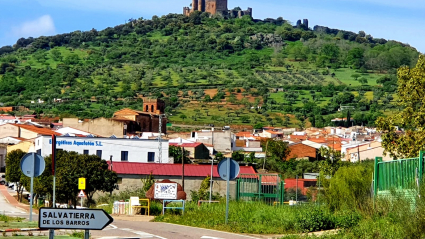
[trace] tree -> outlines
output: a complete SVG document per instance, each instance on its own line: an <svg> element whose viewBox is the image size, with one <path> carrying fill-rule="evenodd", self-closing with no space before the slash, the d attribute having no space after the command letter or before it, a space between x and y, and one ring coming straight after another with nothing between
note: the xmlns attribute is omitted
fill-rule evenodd
<svg viewBox="0 0 425 239"><path fill-rule="evenodd" d="M57 153L56 168L56 175L57 179L56 190L56 196L59 201L67 202L71 200L75 206L78 192L78 178L86 178L86 187L85 192L86 192L89 206L93 201L93 197L96 191L108 192L112 192L115 188L118 178L116 173L108 169L108 163L95 155L83 155L73 152L62 151ZM46 161L51 160L46 156ZM45 169L50 171L52 170L47 168Z"/></svg>
<svg viewBox="0 0 425 239"><path fill-rule="evenodd" d="M288 156L290 152L290 147L289 149L288 143L281 140L270 139L266 139L266 141L262 143L262 145L263 151L267 153L266 157L274 157L280 160L284 160Z"/></svg>
<svg viewBox="0 0 425 239"><path fill-rule="evenodd" d="M225 158L224 157L223 153L219 152L215 155L214 160L221 161Z"/></svg>
<svg viewBox="0 0 425 239"><path fill-rule="evenodd" d="M368 82L368 80L364 77L361 78L357 80L363 85L366 85Z"/></svg>
<svg viewBox="0 0 425 239"><path fill-rule="evenodd" d="M245 157L246 156L242 153L238 151L234 151L232 154L232 159L236 161L244 161Z"/></svg>
<svg viewBox="0 0 425 239"><path fill-rule="evenodd" d="M190 153L186 150L184 150L184 153L182 147L176 146L170 146L169 149L169 156L174 158L174 163L182 163L182 157L184 154L184 162L188 164L192 163L191 162L188 156L189 154Z"/></svg>
<svg viewBox="0 0 425 239"><path fill-rule="evenodd" d="M393 157L401 158L410 157L417 157L420 150L425 150L425 108L424 104L425 94L425 78L423 77L425 74L425 56L421 54L415 68L411 68L407 66L401 67L398 71L398 94L400 105L403 109L399 112L386 118L380 117L376 120L377 129L384 132L382 136L382 145L385 149L384 153L388 153ZM406 131L403 133L397 133L397 128L401 128Z"/></svg>
<svg viewBox="0 0 425 239"><path fill-rule="evenodd" d="M356 80L356 81L362 76L359 74L354 74L350 76Z"/></svg>
<svg viewBox="0 0 425 239"><path fill-rule="evenodd" d="M184 121L187 117L186 115L182 114L178 117L180 118Z"/></svg>
<svg viewBox="0 0 425 239"><path fill-rule="evenodd" d="M22 196L23 186L20 182L22 177L25 177L21 171L20 166L20 162L23 157L26 153L19 149L18 150L14 150L8 153L6 157L6 181L17 183L19 182L18 189L17 194L18 192L18 198L20 202L22 200Z"/></svg>

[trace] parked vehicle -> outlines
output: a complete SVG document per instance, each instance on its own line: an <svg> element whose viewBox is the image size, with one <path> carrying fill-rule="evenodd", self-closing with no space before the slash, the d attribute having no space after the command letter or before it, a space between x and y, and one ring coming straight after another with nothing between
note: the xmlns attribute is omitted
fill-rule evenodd
<svg viewBox="0 0 425 239"><path fill-rule="evenodd" d="M0 177L0 185L2 185L6 184L5 175L6 174L1 174Z"/></svg>

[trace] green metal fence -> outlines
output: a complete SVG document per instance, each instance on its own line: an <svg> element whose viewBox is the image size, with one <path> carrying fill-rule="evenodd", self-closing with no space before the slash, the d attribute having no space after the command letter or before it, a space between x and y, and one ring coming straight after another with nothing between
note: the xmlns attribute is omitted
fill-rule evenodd
<svg viewBox="0 0 425 239"><path fill-rule="evenodd" d="M373 187L375 196L382 195L389 195L389 192L392 190L400 191L401 190L412 192L412 190L416 191L422 179L423 173L424 161L423 157L425 152L421 151L419 157L415 158L401 159L390 161L382 161L382 157L376 157L375 160L374 178Z"/></svg>
<svg viewBox="0 0 425 239"><path fill-rule="evenodd" d="M248 201L262 201L269 204L274 204L278 203L282 205L284 200L284 182L279 174L241 174L237 182L237 200Z"/></svg>

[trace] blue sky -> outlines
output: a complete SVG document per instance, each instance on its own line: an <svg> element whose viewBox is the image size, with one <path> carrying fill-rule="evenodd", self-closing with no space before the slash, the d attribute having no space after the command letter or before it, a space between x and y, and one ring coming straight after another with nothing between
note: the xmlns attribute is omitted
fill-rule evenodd
<svg viewBox="0 0 425 239"><path fill-rule="evenodd" d="M416 48L421 52L425 52L425 0L303 0L299 1L279 0L256 1L252 0L228 0L230 8L238 6L244 9L252 6L254 18L263 19L269 17L276 18L280 16L292 22L305 18L309 19L310 26L319 25L357 32L362 30L374 37L389 39L407 43ZM0 0L0 46L13 44L21 37L37 37L41 35L51 35L79 30L89 30L93 28L98 30L124 23L128 18L151 18L154 14L159 16L171 13L181 13L183 6L189 6L191 0L96 0Z"/></svg>

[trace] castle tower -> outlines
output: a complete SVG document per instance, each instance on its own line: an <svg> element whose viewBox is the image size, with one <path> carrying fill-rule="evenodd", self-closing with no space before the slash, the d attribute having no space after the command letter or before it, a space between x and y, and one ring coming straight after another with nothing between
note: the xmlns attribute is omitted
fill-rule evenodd
<svg viewBox="0 0 425 239"><path fill-rule="evenodd" d="M198 11L203 12L205 12L205 0L199 0L198 5Z"/></svg>
<svg viewBox="0 0 425 239"><path fill-rule="evenodd" d="M193 11L198 10L198 0L192 0L192 8L191 12L195 12Z"/></svg>

